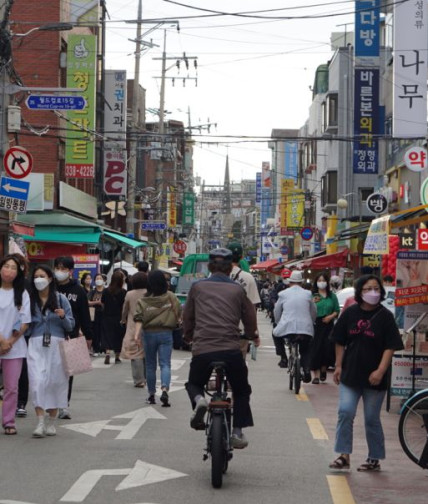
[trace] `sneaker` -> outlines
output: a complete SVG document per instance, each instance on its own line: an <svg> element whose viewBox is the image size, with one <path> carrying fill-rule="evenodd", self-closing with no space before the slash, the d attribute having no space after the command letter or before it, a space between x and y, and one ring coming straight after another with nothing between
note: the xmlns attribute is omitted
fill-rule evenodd
<svg viewBox="0 0 428 504"><path fill-rule="evenodd" d="M190 427L196 430L201 430L205 429L205 424L204 419L208 406L206 399L203 397L201 397L196 404L194 411L191 417L190 423Z"/></svg>
<svg viewBox="0 0 428 504"><path fill-rule="evenodd" d="M60 407L58 417L60 419L66 420L64 419L68 419L67 420L71 419L71 415L68 409L66 408L61 409Z"/></svg>
<svg viewBox="0 0 428 504"><path fill-rule="evenodd" d="M171 405L169 402L169 398L168 394L166 390L164 390L161 395L160 400L162 404L163 407L170 407Z"/></svg>
<svg viewBox="0 0 428 504"><path fill-rule="evenodd" d="M155 396L154 395L150 395L146 400L146 404L156 404Z"/></svg>
<svg viewBox="0 0 428 504"><path fill-rule="evenodd" d="M22 418L28 417L27 416L27 412L26 408L22 405L19 405L16 411L16 416Z"/></svg>
<svg viewBox="0 0 428 504"><path fill-rule="evenodd" d="M241 437L236 434L232 434L232 447L235 449L243 449L247 447L248 445L248 441L244 434L241 434Z"/></svg>
<svg viewBox="0 0 428 504"><path fill-rule="evenodd" d="M48 423L48 424L45 431L46 436L55 436L56 434L56 428L54 424L52 423Z"/></svg>
<svg viewBox="0 0 428 504"><path fill-rule="evenodd" d="M44 423L39 423L34 431L33 430L32 437L37 438L41 438L45 437L46 433L46 429Z"/></svg>

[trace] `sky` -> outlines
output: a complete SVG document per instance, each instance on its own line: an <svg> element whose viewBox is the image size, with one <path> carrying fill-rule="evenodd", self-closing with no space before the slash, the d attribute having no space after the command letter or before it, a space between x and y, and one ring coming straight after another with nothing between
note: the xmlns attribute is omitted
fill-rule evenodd
<svg viewBox="0 0 428 504"><path fill-rule="evenodd" d="M261 170L261 161L270 161L272 156L267 143L273 129L300 129L307 119L312 98L311 90L317 66L331 59L330 37L332 32L353 31L353 14L355 2L350 0L182 0L143 0L143 20L179 20L180 32L170 22L157 27L155 23L143 24L143 34L155 27L143 40L158 45L142 53L139 82L146 90L146 108L159 109L161 61L162 52L165 29L167 57L174 58L167 62L165 108L169 113L167 119L180 120L195 127L211 124L210 131L193 129L195 142L194 153L194 174L211 185L223 184L226 158L228 154L232 182L255 177L255 173ZM127 69L128 78L133 78L135 43L128 40L136 37L136 24L122 21L137 19L138 0L106 0L108 11L106 69ZM198 67L196 72L190 59L189 71L182 64L179 73L175 65L175 58L184 54L190 57L197 57ZM201 8L223 13L252 13L244 16L216 15ZM157 116L147 112L146 118L148 122L157 120ZM189 77L183 87L182 77ZM279 17L292 19L274 19Z"/></svg>

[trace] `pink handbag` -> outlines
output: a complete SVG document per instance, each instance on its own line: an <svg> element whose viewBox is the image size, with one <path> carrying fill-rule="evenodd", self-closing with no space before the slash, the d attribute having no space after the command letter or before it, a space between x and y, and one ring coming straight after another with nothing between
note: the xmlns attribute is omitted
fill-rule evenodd
<svg viewBox="0 0 428 504"><path fill-rule="evenodd" d="M85 337L78 337L73 339L67 339L59 343L59 348L65 373L68 377L91 371L93 369Z"/></svg>

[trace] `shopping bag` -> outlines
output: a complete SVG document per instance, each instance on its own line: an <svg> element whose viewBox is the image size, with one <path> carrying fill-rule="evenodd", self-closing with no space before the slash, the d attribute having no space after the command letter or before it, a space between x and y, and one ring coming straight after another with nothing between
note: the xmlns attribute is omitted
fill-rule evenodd
<svg viewBox="0 0 428 504"><path fill-rule="evenodd" d="M67 376L72 376L90 371L92 370L92 365L91 360L87 346L85 337L78 337L73 339L67 339L59 343L59 348L63 364L64 370Z"/></svg>

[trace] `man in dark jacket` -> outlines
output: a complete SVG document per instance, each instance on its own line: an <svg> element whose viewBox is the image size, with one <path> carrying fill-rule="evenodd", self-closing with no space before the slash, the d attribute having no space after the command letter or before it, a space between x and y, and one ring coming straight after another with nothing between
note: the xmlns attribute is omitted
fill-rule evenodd
<svg viewBox="0 0 428 504"><path fill-rule="evenodd" d="M208 278L193 284L188 295L183 314L184 339L188 342L192 341L192 359L186 388L194 410L190 423L192 428L199 430L204 427L204 418L208 405L204 397L204 387L211 373L210 364L215 361L224 361L226 365L226 374L232 388L234 397L234 409L232 443L234 448L245 448L249 443L242 432L242 428L252 426L253 420L250 405L251 387L248 382L248 370L240 350L240 336L239 323L242 319L246 336L258 347L260 342L257 332L256 310L241 286L229 278L232 268L232 251L220 248L210 251L208 268L212 275Z"/></svg>
<svg viewBox="0 0 428 504"><path fill-rule="evenodd" d="M69 336L74 339L79 336L80 329L87 340L88 347L90 347L93 338L93 334L87 295L85 291L78 281L70 277L74 268L74 259L70 256L63 256L55 258L54 265L54 270L58 291L66 296L71 305L73 316L75 320L75 326L73 331ZM60 409L59 416L60 419L72 419L68 409ZM70 377L69 381L68 402L70 402L73 382L73 377Z"/></svg>

